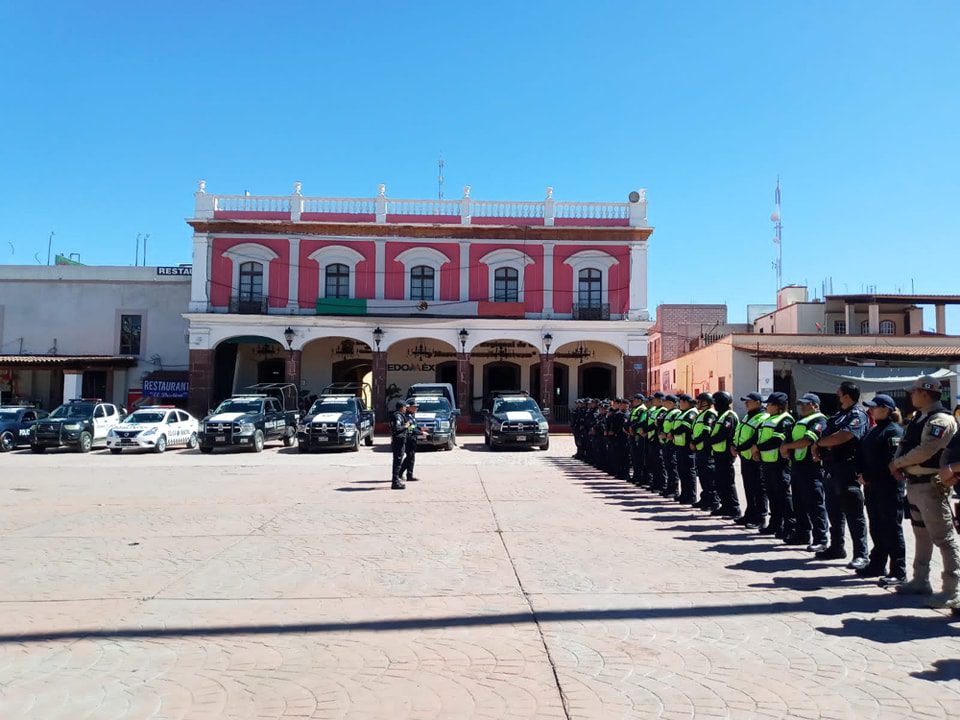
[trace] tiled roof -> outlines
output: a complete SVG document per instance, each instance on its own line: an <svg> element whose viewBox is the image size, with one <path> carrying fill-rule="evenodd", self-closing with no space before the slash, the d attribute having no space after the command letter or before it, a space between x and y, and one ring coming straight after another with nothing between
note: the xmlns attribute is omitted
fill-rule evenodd
<svg viewBox="0 0 960 720"><path fill-rule="evenodd" d="M914 357L921 358L960 359L960 342L955 345L941 345L894 343L858 344L779 344L759 342L760 343L738 343L734 345L736 349L757 354L781 357L806 358L829 357L887 358L906 359Z"/></svg>
<svg viewBox="0 0 960 720"><path fill-rule="evenodd" d="M76 355L0 355L0 366L59 366L82 365L117 366L131 366L137 364L137 357L133 356Z"/></svg>

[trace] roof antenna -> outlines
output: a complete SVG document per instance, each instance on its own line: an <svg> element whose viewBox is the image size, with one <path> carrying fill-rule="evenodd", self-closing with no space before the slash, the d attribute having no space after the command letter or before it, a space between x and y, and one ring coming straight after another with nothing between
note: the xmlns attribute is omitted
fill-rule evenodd
<svg viewBox="0 0 960 720"><path fill-rule="evenodd" d="M438 199L443 201L444 197L444 168L445 164L441 154L441 156L438 161Z"/></svg>

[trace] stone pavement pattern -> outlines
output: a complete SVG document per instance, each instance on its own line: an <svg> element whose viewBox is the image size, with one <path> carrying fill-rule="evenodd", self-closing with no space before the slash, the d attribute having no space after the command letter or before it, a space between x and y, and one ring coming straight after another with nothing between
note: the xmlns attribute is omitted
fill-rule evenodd
<svg viewBox="0 0 960 720"><path fill-rule="evenodd" d="M837 566L644 493L572 461L570 438L557 437L549 452L490 453L471 437L456 451L418 454L420 482L394 493L384 480L390 457L384 444L357 454L308 455L273 448L262 455L200 455L195 452L129 456L12 453L0 459L0 718L390 718L943 718L960 716L960 634L948 616L899 599Z"/></svg>

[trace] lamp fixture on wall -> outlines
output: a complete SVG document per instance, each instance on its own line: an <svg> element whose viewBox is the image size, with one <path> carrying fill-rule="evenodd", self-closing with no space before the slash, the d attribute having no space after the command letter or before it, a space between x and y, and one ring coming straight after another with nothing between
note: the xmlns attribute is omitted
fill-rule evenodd
<svg viewBox="0 0 960 720"><path fill-rule="evenodd" d="M465 352L465 347L469 337L469 332L464 328L459 331L458 336L461 346L462 352Z"/></svg>
<svg viewBox="0 0 960 720"><path fill-rule="evenodd" d="M384 336L384 332L378 325L373 331L373 338L375 342L378 353L380 349L381 342Z"/></svg>
<svg viewBox="0 0 960 720"><path fill-rule="evenodd" d="M552 333L547 332L543 337L543 343L546 353L549 354L553 339Z"/></svg>
<svg viewBox="0 0 960 720"><path fill-rule="evenodd" d="M292 351L292 345L294 338L296 334L292 328L288 326L285 330L283 334L288 347L288 350Z"/></svg>

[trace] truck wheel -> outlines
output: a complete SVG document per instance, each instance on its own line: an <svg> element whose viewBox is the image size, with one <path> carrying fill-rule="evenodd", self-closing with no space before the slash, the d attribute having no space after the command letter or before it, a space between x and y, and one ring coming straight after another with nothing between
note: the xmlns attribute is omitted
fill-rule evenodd
<svg viewBox="0 0 960 720"><path fill-rule="evenodd" d="M198 445L198 438L197 433L192 433L187 443L187 449L195 449Z"/></svg>
<svg viewBox="0 0 960 720"><path fill-rule="evenodd" d="M210 446L200 446L200 448L199 449L201 453L208 454L212 453L214 448Z"/></svg>
<svg viewBox="0 0 960 720"><path fill-rule="evenodd" d="M299 443L297 447L298 451L301 453L307 453L309 450L309 446L303 443Z"/></svg>
<svg viewBox="0 0 960 720"><path fill-rule="evenodd" d="M44 453L46 448L44 448L46 447L41 445L31 444L30 448L32 452L37 453Z"/></svg>
<svg viewBox="0 0 960 720"><path fill-rule="evenodd" d="M260 453L264 448L264 436L262 430L256 430L254 434L252 450L256 453Z"/></svg>
<svg viewBox="0 0 960 720"><path fill-rule="evenodd" d="M82 453L89 453L92 448L92 436L87 432L81 432L79 438L79 451Z"/></svg>
<svg viewBox="0 0 960 720"><path fill-rule="evenodd" d="M122 453L122 449L118 448L110 448L110 450L111 454L118 455Z"/></svg>
<svg viewBox="0 0 960 720"><path fill-rule="evenodd" d="M366 437L364 441L365 446L370 447L374 446L374 432L372 429Z"/></svg>
<svg viewBox="0 0 960 720"><path fill-rule="evenodd" d="M297 441L296 431L291 428L288 428L288 432L284 435L283 439L283 443L284 447L292 447Z"/></svg>
<svg viewBox="0 0 960 720"><path fill-rule="evenodd" d="M490 438L489 434L485 433L484 438L484 444L489 447L491 444Z"/></svg>
<svg viewBox="0 0 960 720"><path fill-rule="evenodd" d="M539 446L539 449L543 451L548 450L549 448L550 443L549 442L549 437L544 443Z"/></svg>
<svg viewBox="0 0 960 720"><path fill-rule="evenodd" d="M0 452L7 452L11 450L15 447L15 439L13 435L10 431L4 431L0 436Z"/></svg>
<svg viewBox="0 0 960 720"><path fill-rule="evenodd" d="M444 451L452 451L455 445L455 438L451 435L444 447Z"/></svg>
<svg viewBox="0 0 960 720"><path fill-rule="evenodd" d="M167 441L165 436L161 435L157 440L154 447L154 453L161 454L165 452L167 445Z"/></svg>
<svg viewBox="0 0 960 720"><path fill-rule="evenodd" d="M359 452L360 448L360 437L359 433L357 433L353 444L350 448L350 452Z"/></svg>

